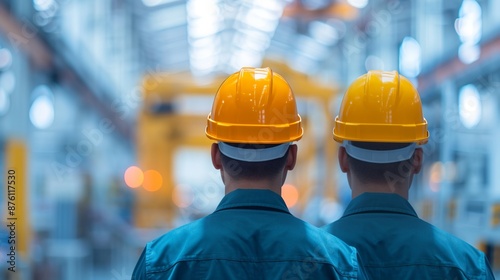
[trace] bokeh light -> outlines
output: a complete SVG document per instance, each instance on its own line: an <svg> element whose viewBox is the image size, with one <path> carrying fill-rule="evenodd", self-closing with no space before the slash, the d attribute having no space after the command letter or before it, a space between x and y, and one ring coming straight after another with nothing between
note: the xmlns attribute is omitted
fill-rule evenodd
<svg viewBox="0 0 500 280"><path fill-rule="evenodd" d="M462 123L466 128L470 129L478 125L481 119L482 111L482 107L480 95L476 87L472 84L469 84L462 87L459 92L459 116Z"/></svg>
<svg viewBox="0 0 500 280"><path fill-rule="evenodd" d="M127 168L124 174L124 179L127 186L131 188L136 188L142 185L142 184L144 180L144 174L142 170L139 167L135 166L129 166L131 167Z"/></svg>
<svg viewBox="0 0 500 280"><path fill-rule="evenodd" d="M56 4L54 0L33 0L33 5L36 10L40 11L44 11L49 10L52 6Z"/></svg>
<svg viewBox="0 0 500 280"><path fill-rule="evenodd" d="M282 188L282 196L287 206L290 208L295 206L298 200L299 194L297 189L294 185L288 184L284 184Z"/></svg>
<svg viewBox="0 0 500 280"><path fill-rule="evenodd" d="M10 107L10 99L7 93L1 88L0 89L0 116L1 116L5 115L8 111Z"/></svg>
<svg viewBox="0 0 500 280"><path fill-rule="evenodd" d="M9 70L7 71L2 72L4 73L0 73L0 87L1 87L7 92L5 93L11 94L13 91L15 87L16 83L16 78L13 71L11 70Z"/></svg>
<svg viewBox="0 0 500 280"><path fill-rule="evenodd" d="M421 48L419 43L416 39L407 36L403 40L400 47L399 62L399 67L401 74L408 78L413 78L417 77L420 73L421 69L420 70L421 62Z"/></svg>
<svg viewBox="0 0 500 280"><path fill-rule="evenodd" d="M162 176L158 171L154 170L148 170L144 172L143 188L145 189L145 190L153 192L159 190L163 184L163 180Z"/></svg>
<svg viewBox="0 0 500 280"><path fill-rule="evenodd" d="M1 50L0 48L0 69L6 68L10 66L12 63L12 56L11 52L7 49L6 48L2 48Z"/></svg>
<svg viewBox="0 0 500 280"><path fill-rule="evenodd" d="M356 8L360 8L359 9L363 8L368 5L369 0L348 0L347 2L351 5Z"/></svg>
<svg viewBox="0 0 500 280"><path fill-rule="evenodd" d="M459 48L458 53L459 58L463 63L468 64L469 64L479 59L481 52L481 51L478 45L465 44L461 44Z"/></svg>
<svg viewBox="0 0 500 280"><path fill-rule="evenodd" d="M39 129L43 129L47 128L51 126L54 120L54 108L53 103L50 97L46 95L41 95L36 98L31 107L29 112L29 116L32 123L35 127Z"/></svg>

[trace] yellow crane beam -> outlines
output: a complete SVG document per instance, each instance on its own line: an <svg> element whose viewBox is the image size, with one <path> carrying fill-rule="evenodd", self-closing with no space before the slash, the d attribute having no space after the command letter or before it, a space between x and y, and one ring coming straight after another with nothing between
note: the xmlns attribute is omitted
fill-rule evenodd
<svg viewBox="0 0 500 280"><path fill-rule="evenodd" d="M177 74L163 73L150 73L144 77L142 85L143 93L143 105L139 113L137 133L138 162L142 170L155 169L163 176L163 185L159 190L151 192L141 188L136 189L135 222L137 227L145 228L166 227L171 226L176 210L172 200L173 191L175 187L175 180L173 176L174 158L176 150L181 147L207 147L207 153L212 141L206 138L203 132L205 128L208 111L201 115L186 114L176 111L176 100L183 97L209 96L213 97L224 77L215 78L209 82L202 83L186 73ZM299 163L297 167L297 171L290 176L299 187L300 200L297 207L302 210L312 194L312 186L318 183L310 175L309 169L315 168L316 160L315 156L318 151L317 142L323 143L326 157L325 163L328 171L323 195L335 199L335 193L332 175L334 168L335 151L331 133L326 133L326 138L318 142L315 136L308 133L307 126L312 125L304 115L304 123L306 131L299 150ZM284 63L273 61L264 61L263 66L268 66L283 76L289 83L297 97L316 100L321 104L327 124L326 130L330 130L332 119L329 113L329 104L338 91L338 86L318 83L306 75L290 68Z"/></svg>

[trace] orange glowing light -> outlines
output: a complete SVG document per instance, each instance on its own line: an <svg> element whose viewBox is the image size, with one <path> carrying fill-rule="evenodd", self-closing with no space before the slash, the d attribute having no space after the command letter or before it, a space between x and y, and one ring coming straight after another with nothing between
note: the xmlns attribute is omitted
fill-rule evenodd
<svg viewBox="0 0 500 280"><path fill-rule="evenodd" d="M127 168L124 174L124 180L127 186L131 188L136 188L140 186L143 182L144 178L144 175L142 171L139 167L135 166L129 166L131 167Z"/></svg>
<svg viewBox="0 0 500 280"><path fill-rule="evenodd" d="M161 188L163 181L162 175L159 172L155 170L148 170L144 172L144 175L143 188L148 191L153 192L158 190Z"/></svg>
<svg viewBox="0 0 500 280"><path fill-rule="evenodd" d="M286 204L289 208L293 207L297 203L299 196L298 190L297 189L294 185L288 184L284 184L282 188L282 196Z"/></svg>

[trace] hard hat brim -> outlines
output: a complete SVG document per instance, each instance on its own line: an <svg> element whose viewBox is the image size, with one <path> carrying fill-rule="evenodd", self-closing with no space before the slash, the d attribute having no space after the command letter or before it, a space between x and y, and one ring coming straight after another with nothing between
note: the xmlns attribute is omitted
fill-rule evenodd
<svg viewBox="0 0 500 280"><path fill-rule="evenodd" d="M301 139L303 135L303 129L301 125L301 119L299 115L296 122L283 124L263 125L241 124L225 123L214 121L209 114L207 121L206 134L209 139L223 142L232 143L268 144L279 144L296 141Z"/></svg>
<svg viewBox="0 0 500 280"><path fill-rule="evenodd" d="M335 120L335 126L333 132L334 141L341 142L345 140L360 142L375 142L398 143L416 143L420 145L427 143L429 137L429 133L427 129L427 122L424 118L424 122L415 124L366 124L342 122L338 116Z"/></svg>

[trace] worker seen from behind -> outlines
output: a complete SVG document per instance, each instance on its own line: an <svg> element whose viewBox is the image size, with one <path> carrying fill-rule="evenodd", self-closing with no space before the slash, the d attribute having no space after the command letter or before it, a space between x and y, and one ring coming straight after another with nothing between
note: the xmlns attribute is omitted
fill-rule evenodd
<svg viewBox="0 0 500 280"><path fill-rule="evenodd" d="M429 135L426 121L423 116L421 101L418 93L409 80L395 72L379 71L370 71L354 81L349 87L343 98L333 131L334 139L342 144L338 151L338 159L341 170L346 174L352 193L352 199L340 219L323 228L358 249L369 279L494 279L491 269L484 254L464 241L420 219L408 201L409 189L414 176L421 170L423 159L422 145L428 141Z"/></svg>
<svg viewBox="0 0 500 280"><path fill-rule="evenodd" d="M358 262L357 251L334 236L295 217L290 212L281 196L281 188L285 181L288 172L294 168L297 155L297 145L291 143L302 138L303 130L294 95L286 81L268 68L243 68L238 72L230 75L218 89L207 121L206 136L218 142L211 145L211 155L213 166L219 170L225 187L225 195L213 214L173 230L147 244L134 270L132 279L364 279L364 272Z"/></svg>

